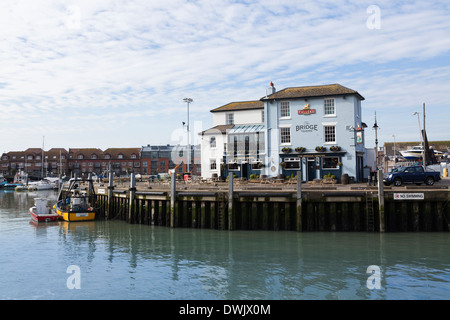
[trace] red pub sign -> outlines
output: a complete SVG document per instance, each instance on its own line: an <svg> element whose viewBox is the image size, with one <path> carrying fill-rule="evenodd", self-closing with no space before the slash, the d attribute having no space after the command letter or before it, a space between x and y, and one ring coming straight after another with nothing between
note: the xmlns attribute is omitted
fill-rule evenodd
<svg viewBox="0 0 450 320"><path fill-rule="evenodd" d="M316 113L316 109L310 109L310 105L308 104L306 104L304 108L302 110L298 110L298 114L301 115L305 115L314 114Z"/></svg>

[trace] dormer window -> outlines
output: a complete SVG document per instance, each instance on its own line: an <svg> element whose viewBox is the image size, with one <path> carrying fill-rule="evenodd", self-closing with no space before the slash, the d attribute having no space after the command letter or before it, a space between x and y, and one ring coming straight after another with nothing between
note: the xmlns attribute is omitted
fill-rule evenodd
<svg viewBox="0 0 450 320"><path fill-rule="evenodd" d="M119 154L118 157L118 159L123 159L123 154Z"/></svg>

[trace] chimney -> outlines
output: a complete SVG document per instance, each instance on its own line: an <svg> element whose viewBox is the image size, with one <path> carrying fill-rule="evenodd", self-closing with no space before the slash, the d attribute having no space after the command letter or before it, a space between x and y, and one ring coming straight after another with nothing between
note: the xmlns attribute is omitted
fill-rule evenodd
<svg viewBox="0 0 450 320"><path fill-rule="evenodd" d="M270 86L266 89L266 96L268 96L276 92L276 88L274 86L273 82L270 82Z"/></svg>

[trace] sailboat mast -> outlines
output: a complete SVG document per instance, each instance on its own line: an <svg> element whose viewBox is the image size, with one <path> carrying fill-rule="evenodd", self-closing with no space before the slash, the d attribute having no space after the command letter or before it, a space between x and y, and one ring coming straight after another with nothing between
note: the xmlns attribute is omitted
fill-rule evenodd
<svg viewBox="0 0 450 320"><path fill-rule="evenodd" d="M426 160L428 149L428 144L426 143L426 139L425 122L425 103L423 103L423 150L424 150L423 154L423 158L424 168L426 169L427 162Z"/></svg>
<svg viewBox="0 0 450 320"><path fill-rule="evenodd" d="M44 160L45 162L44 154L44 140L45 136L43 136L42 154L42 171L41 169L42 173L42 177L41 177L43 180L44 176Z"/></svg>

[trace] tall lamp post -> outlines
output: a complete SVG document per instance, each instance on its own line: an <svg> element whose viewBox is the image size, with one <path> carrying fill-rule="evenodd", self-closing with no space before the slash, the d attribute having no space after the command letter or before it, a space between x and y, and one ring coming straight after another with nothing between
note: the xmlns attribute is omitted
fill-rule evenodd
<svg viewBox="0 0 450 320"><path fill-rule="evenodd" d="M379 128L379 126L377 124L376 115L376 111L375 114L375 122L373 126L373 128L375 131L375 136L376 154L376 166L377 172L379 167L378 150L378 137L377 132Z"/></svg>
<svg viewBox="0 0 450 320"><path fill-rule="evenodd" d="M190 151L189 134L190 134L189 129L189 106L193 101L193 99L191 98L184 98L183 101L187 103L187 171L189 174L190 164Z"/></svg>

